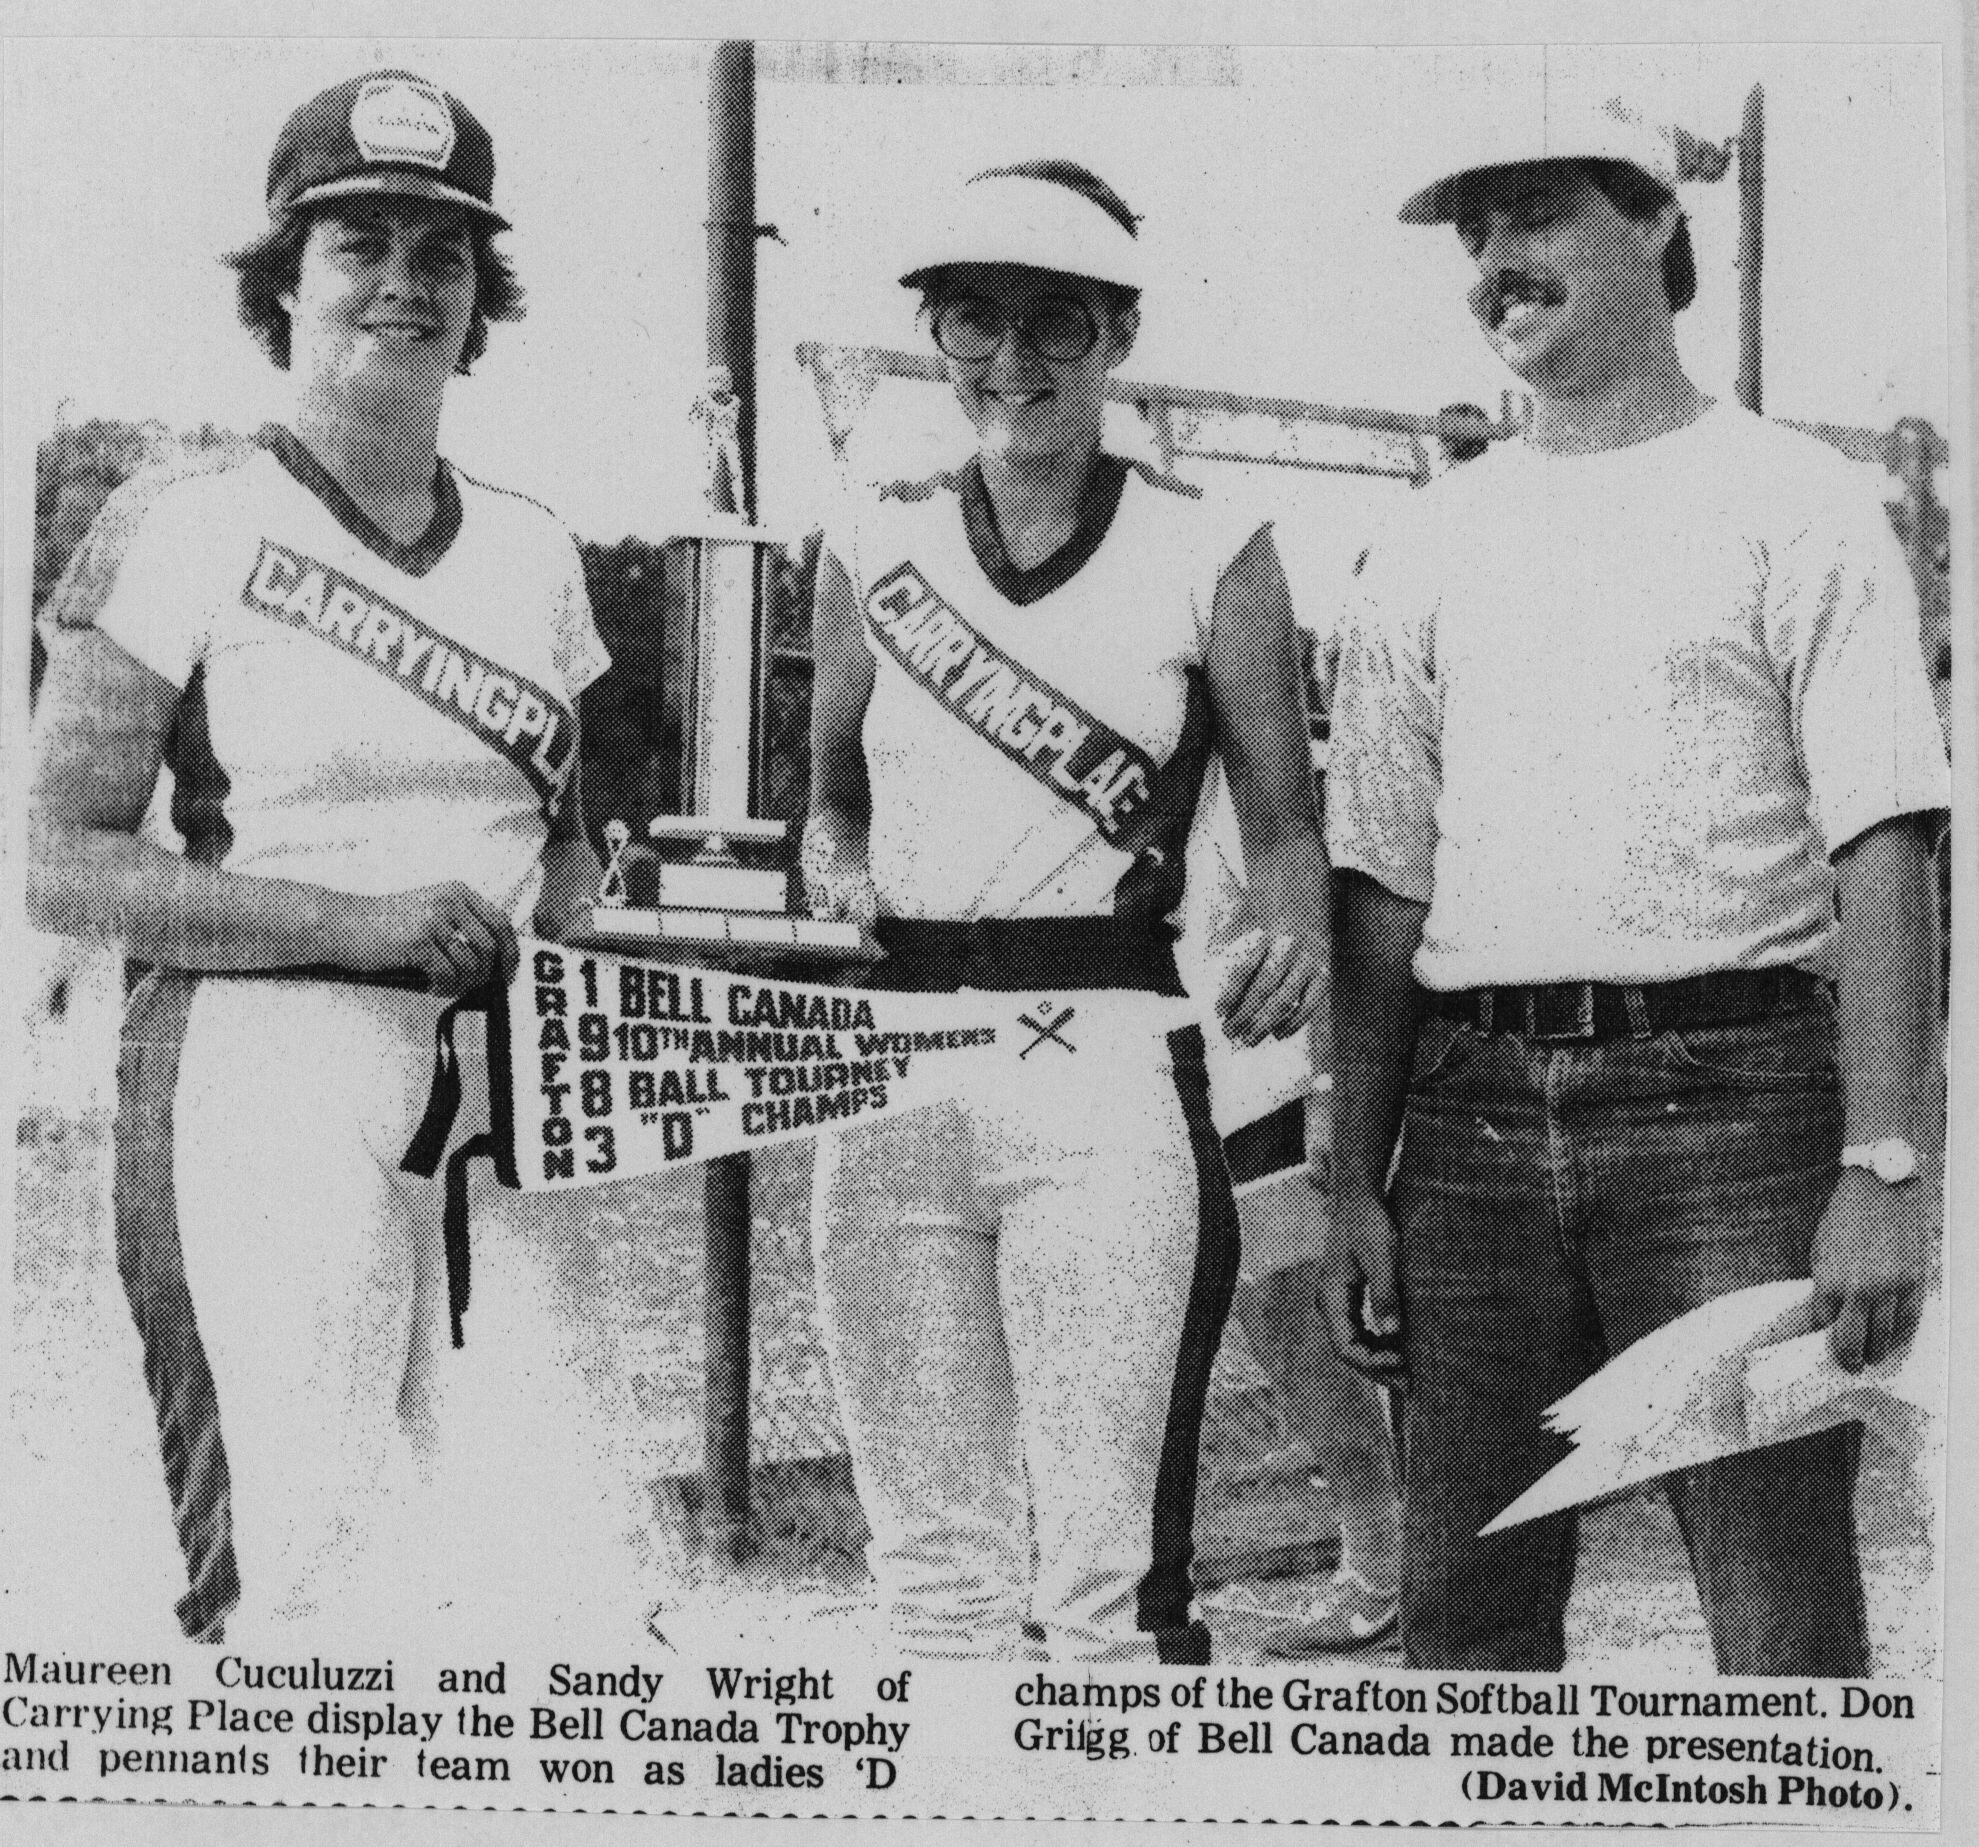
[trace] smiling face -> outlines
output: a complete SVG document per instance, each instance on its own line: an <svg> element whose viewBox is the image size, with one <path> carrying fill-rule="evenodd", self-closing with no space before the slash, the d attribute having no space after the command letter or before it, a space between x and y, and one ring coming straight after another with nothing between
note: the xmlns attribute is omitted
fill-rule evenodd
<svg viewBox="0 0 1979 1847"><path fill-rule="evenodd" d="M1002 330L985 358L957 358L944 350L942 360L962 408L976 430L983 456L1015 462L1097 445L1103 429L1107 375L1128 356L1137 326L1137 309L1121 307L1107 288L1082 278L1008 265L960 265L945 271L930 299L936 314L959 316L977 330ZM1072 350L1052 335L1079 323L1082 312L1096 336L1090 350L1078 358L1048 358L1037 349Z"/></svg>
<svg viewBox="0 0 1979 1847"><path fill-rule="evenodd" d="M1594 389L1626 371L1633 359L1669 337L1669 308L1661 273L1662 252L1680 220L1674 203L1649 219L1624 216L1575 162L1559 161L1496 169L1471 177L1456 214L1456 229L1480 272L1468 303L1495 350L1512 370L1537 389L1561 395Z"/></svg>
<svg viewBox="0 0 1979 1847"><path fill-rule="evenodd" d="M477 286L472 234L463 211L390 196L323 210L311 222L294 289L279 299L290 320L290 361L308 391L348 394L354 406L376 411L439 395L460 360L472 324Z"/></svg>

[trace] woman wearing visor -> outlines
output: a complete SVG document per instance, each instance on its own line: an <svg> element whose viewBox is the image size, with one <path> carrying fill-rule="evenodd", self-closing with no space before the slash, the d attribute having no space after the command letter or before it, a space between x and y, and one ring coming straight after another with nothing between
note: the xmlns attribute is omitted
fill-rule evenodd
<svg viewBox="0 0 1979 1847"><path fill-rule="evenodd" d="M154 973L134 992L125 1027L115 1174L120 1265L141 1337L189 1586L177 1613L189 1637L240 1640L290 1624L383 1623L384 1598L418 1561L393 1549L420 1544L464 1585L479 1571L410 1515L444 1423L440 1394L470 1357L446 1355L450 1253L443 1253L438 1190L398 1171L428 1091L440 998L513 968L519 925L555 935L600 877L576 810L576 694L606 666L569 531L537 504L472 481L436 454L444 395L521 298L498 247L492 139L465 106L421 77L389 70L339 84L294 113L277 139L267 178L268 230L234 257L241 319L295 386L292 419L180 476L138 477L106 509L52 600L52 663L37 711L30 909L43 929L119 940ZM528 1238L483 1244L481 1325L513 1311L529 1323L508 1369L554 1371L544 1277L529 1268ZM174 770L175 853L139 831L163 762ZM508 1479L529 1440L513 1421L484 1415L499 1453L476 1464L487 1482ZM519 1554L514 1527L469 1539Z"/></svg>
<svg viewBox="0 0 1979 1847"><path fill-rule="evenodd" d="M803 862L815 909L876 920L886 986L1022 991L1053 1031L1015 1060L994 1100L935 1106L821 1140L814 1219L821 1316L860 1491L874 1535L869 1557L894 1645L926 1657L1050 1657L1206 1662L1189 1576L1197 1444L1207 1381L1236 1276L1236 1219L1208 1110L1201 1028L1178 1029L1172 917L1205 768L1219 759L1234 796L1260 929L1219 999L1220 1029L1244 1045L1301 1031L1324 999L1327 880L1308 765L1306 718L1289 596L1269 532L1255 517L1152 476L1102 449L1106 382L1133 347L1148 266L1135 215L1087 169L1050 160L977 174L905 276L979 444L954 472L885 490L832 535L817 594L812 805Z"/></svg>

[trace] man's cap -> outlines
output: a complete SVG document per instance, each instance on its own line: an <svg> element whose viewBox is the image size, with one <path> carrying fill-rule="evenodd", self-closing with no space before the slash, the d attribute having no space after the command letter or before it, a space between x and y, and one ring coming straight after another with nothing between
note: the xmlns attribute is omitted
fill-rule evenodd
<svg viewBox="0 0 1979 1847"><path fill-rule="evenodd" d="M1505 123L1494 147L1477 150L1481 157L1445 174L1409 197L1397 215L1404 224L1427 225L1451 222L1467 179L1494 170L1556 160L1608 160L1631 165L1673 194L1680 183L1721 178L1728 163L1727 152L1668 122L1651 119L1617 96L1594 102L1563 101L1550 95L1543 122Z"/></svg>
<svg viewBox="0 0 1979 1847"><path fill-rule="evenodd" d="M1108 283L1138 291L1147 287L1149 263L1137 233L1073 182L1032 171L994 170L977 174L957 190L944 211L933 215L916 238L912 266L900 277L903 287L921 287L940 270L959 264L1012 264ZM1055 168L1060 164L1039 162L1034 167Z"/></svg>
<svg viewBox="0 0 1979 1847"><path fill-rule="evenodd" d="M321 94L292 114L278 137L268 171L266 204L275 221L299 209L339 198L368 195L406 196L459 205L505 230L509 222L493 209L494 151L488 131L462 103L421 76L390 69L349 80Z"/></svg>

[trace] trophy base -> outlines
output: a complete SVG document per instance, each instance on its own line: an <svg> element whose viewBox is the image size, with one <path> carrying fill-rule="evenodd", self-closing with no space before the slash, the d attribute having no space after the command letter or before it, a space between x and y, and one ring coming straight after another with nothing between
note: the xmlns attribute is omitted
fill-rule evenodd
<svg viewBox="0 0 1979 1847"><path fill-rule="evenodd" d="M734 865L692 863L660 865L657 869L659 915L745 912L783 916L790 899L789 876L781 870L758 870Z"/></svg>
<svg viewBox="0 0 1979 1847"><path fill-rule="evenodd" d="M764 913L594 905L591 910L591 935L597 942L649 948L675 946L700 950L731 948L792 958L841 961L864 953L864 938L855 923Z"/></svg>

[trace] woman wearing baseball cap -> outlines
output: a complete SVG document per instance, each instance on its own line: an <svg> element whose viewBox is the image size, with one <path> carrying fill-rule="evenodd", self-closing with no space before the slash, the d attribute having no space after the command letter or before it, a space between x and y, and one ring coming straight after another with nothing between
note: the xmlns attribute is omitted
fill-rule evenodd
<svg viewBox="0 0 1979 1847"><path fill-rule="evenodd" d="M1260 520L1110 456L1102 445L1106 382L1131 351L1151 270L1137 218L1102 179L1067 161L1036 161L980 174L959 189L903 277L977 439L976 453L952 473L887 489L831 536L816 607L812 806L803 864L816 909L877 920L883 984L928 990L999 988L1035 997L1032 1046L1014 1046L997 1096L849 1129L820 1143L814 1218L821 1319L873 1543L868 1553L894 1644L912 1655L1021 1657L1042 1644L1053 1658L1207 1660L1189 1578L1197 1442L1208 1376L1236 1275L1235 1216L1208 1109L1201 1028L1171 1031L1182 992L1172 948L1187 842L1206 765L1219 757L1232 784L1262 929L1221 996L1222 1029L1244 1044L1300 1031L1324 997L1326 875L1314 807L1298 649L1282 570Z"/></svg>
<svg viewBox="0 0 1979 1847"><path fill-rule="evenodd" d="M242 319L294 385L292 420L197 463L149 470L113 496L53 601L56 650L37 716L31 908L42 928L118 939L152 972L134 994L126 1025L117 1156L119 1256L142 1337L190 1586L178 1612L189 1636L372 1616L403 1562L385 1555L438 1427L436 1380L465 1272L442 1247L438 1194L396 1171L423 1105L441 997L478 987L514 967L518 926L554 935L600 877L578 813L576 697L606 667L570 534L538 505L476 482L437 456L445 393L521 299L500 253L491 137L465 106L419 76L388 70L336 85L293 114L267 171L268 232L234 257ZM161 765L171 767L177 853L139 832Z"/></svg>

